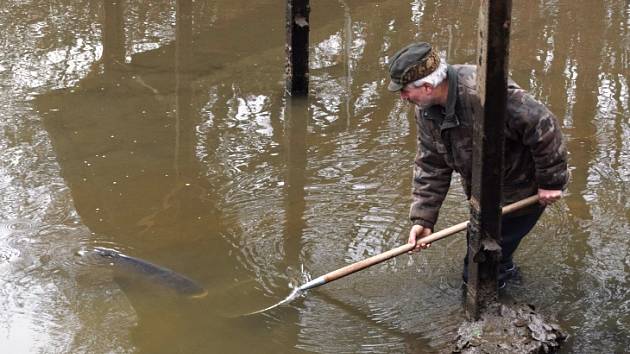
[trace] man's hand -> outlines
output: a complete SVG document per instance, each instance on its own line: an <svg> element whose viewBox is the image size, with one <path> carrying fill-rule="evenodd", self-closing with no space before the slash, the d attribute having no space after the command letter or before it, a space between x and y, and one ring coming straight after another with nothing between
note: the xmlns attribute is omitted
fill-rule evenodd
<svg viewBox="0 0 630 354"><path fill-rule="evenodd" d="M560 190L547 190L539 188L538 191L539 203L542 205L549 205L556 201L560 199L562 195L562 191Z"/></svg>
<svg viewBox="0 0 630 354"><path fill-rule="evenodd" d="M408 243L412 244L416 244L416 240L429 235L432 233L432 229L418 225L414 225L411 229L409 234ZM430 247L430 244L418 243L414 249L412 249L412 252L417 252L422 249L426 249Z"/></svg>

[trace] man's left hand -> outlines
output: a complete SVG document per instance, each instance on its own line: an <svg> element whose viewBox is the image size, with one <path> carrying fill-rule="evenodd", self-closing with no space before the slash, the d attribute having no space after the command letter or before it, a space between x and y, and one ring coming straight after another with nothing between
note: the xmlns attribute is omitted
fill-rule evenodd
<svg viewBox="0 0 630 354"><path fill-rule="evenodd" d="M562 195L562 191L560 190L548 190L539 188L538 191L539 203L546 206L551 204L556 201L560 199Z"/></svg>

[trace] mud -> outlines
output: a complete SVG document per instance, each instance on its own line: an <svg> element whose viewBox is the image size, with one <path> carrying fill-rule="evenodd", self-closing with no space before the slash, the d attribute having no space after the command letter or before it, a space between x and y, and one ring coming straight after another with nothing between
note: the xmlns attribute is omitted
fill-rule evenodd
<svg viewBox="0 0 630 354"><path fill-rule="evenodd" d="M567 334L561 330L557 324L547 322L542 315L536 312L534 306L527 304L513 304L509 305L496 303L482 316L481 320L474 322L464 322L459 326L452 353L478 353L554 353L567 338Z"/></svg>

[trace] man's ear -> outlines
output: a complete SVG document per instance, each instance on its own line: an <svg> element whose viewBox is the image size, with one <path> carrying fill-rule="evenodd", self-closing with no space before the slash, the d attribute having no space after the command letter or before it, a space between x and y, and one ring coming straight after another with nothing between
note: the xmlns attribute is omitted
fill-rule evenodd
<svg viewBox="0 0 630 354"><path fill-rule="evenodd" d="M425 92L425 94L430 95L432 95L434 90L434 87L430 85L426 84L422 86L424 88Z"/></svg>

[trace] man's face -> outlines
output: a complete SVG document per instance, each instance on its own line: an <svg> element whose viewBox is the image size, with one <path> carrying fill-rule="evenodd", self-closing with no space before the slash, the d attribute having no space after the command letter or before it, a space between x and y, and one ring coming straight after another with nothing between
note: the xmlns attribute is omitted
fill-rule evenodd
<svg viewBox="0 0 630 354"><path fill-rule="evenodd" d="M430 85L426 84L416 88L413 84L406 84L400 92L400 98L419 107L419 108L424 109L433 105L437 103L435 98L433 95L434 90Z"/></svg>

